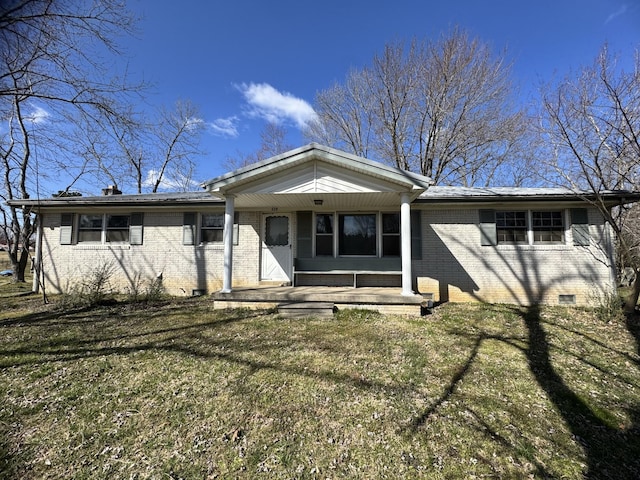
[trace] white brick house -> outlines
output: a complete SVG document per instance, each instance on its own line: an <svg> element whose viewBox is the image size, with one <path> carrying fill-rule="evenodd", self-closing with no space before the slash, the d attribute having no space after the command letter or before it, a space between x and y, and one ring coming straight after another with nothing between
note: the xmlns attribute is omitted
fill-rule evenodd
<svg viewBox="0 0 640 480"><path fill-rule="evenodd" d="M176 295L232 291L241 287L262 285L306 285L387 286L396 288L405 296L417 295L436 301L480 301L524 304L541 303L566 303L587 304L615 287L612 230L584 195L563 189L484 188L432 187L428 178L316 144L311 144L205 182L205 192L172 194L112 195L25 200L18 203L38 213L36 264L48 292L63 292L104 264L113 269L113 286L122 291L160 277L167 292ZM608 192L605 197L611 206L640 199L638 193Z"/></svg>

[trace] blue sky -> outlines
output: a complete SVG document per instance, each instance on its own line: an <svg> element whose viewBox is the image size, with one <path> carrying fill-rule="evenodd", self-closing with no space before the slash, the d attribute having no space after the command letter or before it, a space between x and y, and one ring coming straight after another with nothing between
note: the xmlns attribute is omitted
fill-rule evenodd
<svg viewBox="0 0 640 480"><path fill-rule="evenodd" d="M224 173L224 159L239 152L250 153L258 149L260 132L268 118L283 124L289 131L288 142L296 147L304 143L298 129L312 113L315 93L344 79L350 68L364 66L391 41L417 38L435 38L456 25L490 44L496 53L505 49L513 64L514 82L520 86L522 100L532 97L540 83L566 74L592 62L605 41L630 64L635 49L640 47L640 0L541 0L524 2L515 0L454 0L444 1L396 0L392 1L330 0L319 2L280 0L183 1L167 0L129 0L130 9L141 16L137 38L126 40L124 61L134 76L140 76L154 85L148 100L151 105L170 105L180 99L188 99L198 105L207 128L202 145L207 154L200 159L196 179L205 180Z"/></svg>

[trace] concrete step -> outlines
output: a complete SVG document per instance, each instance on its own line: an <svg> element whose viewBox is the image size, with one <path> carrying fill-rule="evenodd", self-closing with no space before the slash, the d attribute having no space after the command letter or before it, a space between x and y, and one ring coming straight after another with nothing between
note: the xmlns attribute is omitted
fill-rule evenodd
<svg viewBox="0 0 640 480"><path fill-rule="evenodd" d="M278 313L285 318L303 318L307 317L328 318L333 318L334 303L328 302L290 302L288 303L282 303L278 305Z"/></svg>

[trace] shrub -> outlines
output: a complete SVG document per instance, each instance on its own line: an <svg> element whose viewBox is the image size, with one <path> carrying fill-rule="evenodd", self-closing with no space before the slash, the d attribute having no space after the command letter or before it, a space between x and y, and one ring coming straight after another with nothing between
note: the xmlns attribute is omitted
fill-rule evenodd
<svg viewBox="0 0 640 480"><path fill-rule="evenodd" d="M606 323L618 322L619 321L624 320L623 309L622 310L623 304L622 300L616 291L611 291L600 295L597 299L597 302L594 308L594 313L598 319Z"/></svg>
<svg viewBox="0 0 640 480"><path fill-rule="evenodd" d="M61 304L62 308L68 308L89 307L103 303L113 292L110 281L114 273L115 268L113 264L109 262L105 262L90 270L82 282L73 285L63 294Z"/></svg>

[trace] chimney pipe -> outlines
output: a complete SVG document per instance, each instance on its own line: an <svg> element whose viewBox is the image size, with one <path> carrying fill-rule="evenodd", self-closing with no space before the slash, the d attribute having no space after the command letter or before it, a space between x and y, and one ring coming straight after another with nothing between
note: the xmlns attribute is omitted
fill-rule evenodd
<svg viewBox="0 0 640 480"><path fill-rule="evenodd" d="M106 188L102 189L102 194L105 196L117 195L121 195L123 193L118 189L117 185L111 185Z"/></svg>

